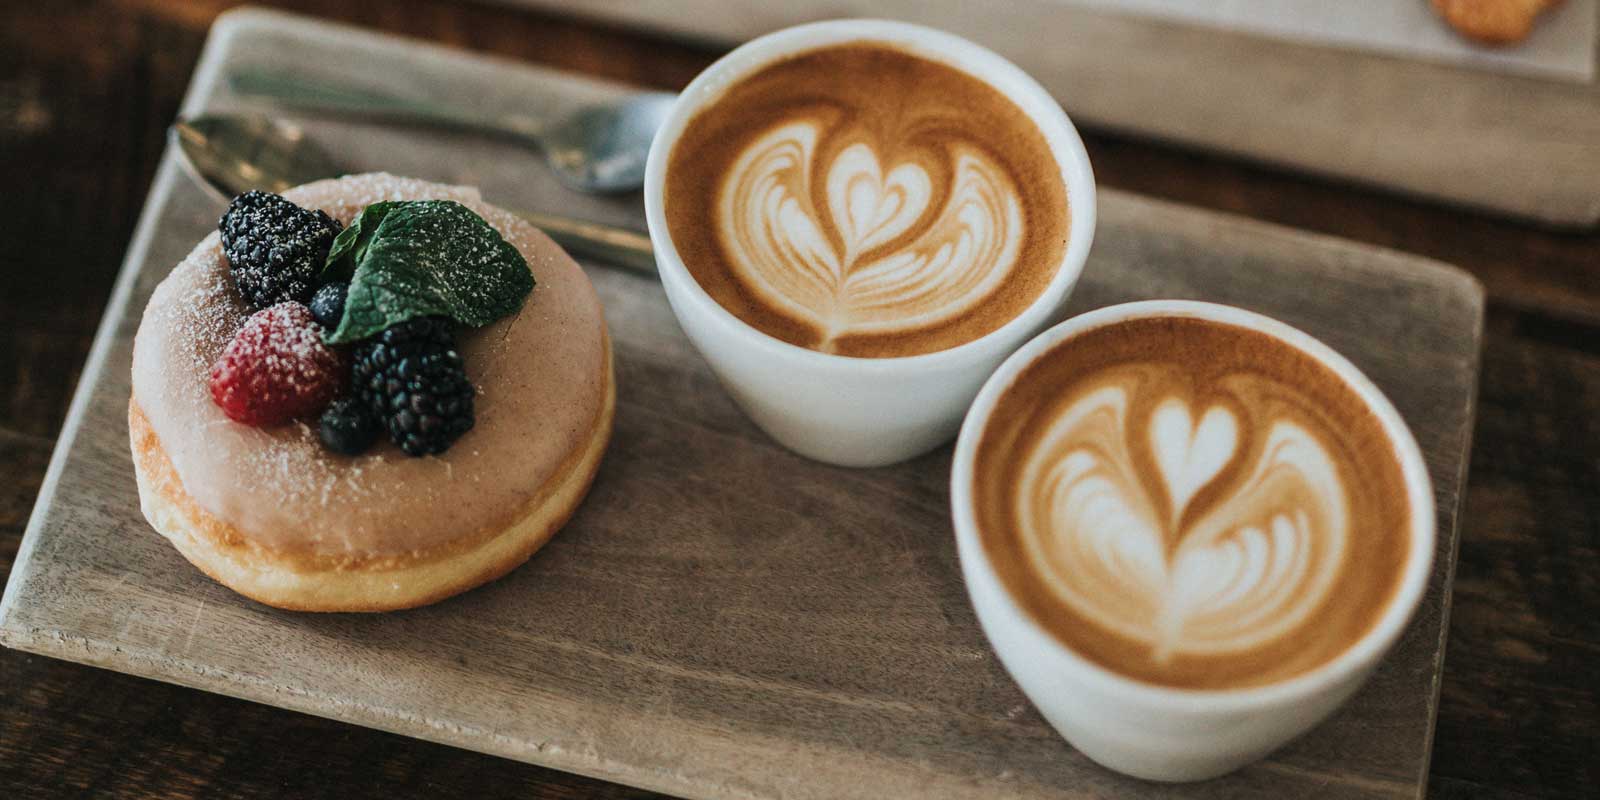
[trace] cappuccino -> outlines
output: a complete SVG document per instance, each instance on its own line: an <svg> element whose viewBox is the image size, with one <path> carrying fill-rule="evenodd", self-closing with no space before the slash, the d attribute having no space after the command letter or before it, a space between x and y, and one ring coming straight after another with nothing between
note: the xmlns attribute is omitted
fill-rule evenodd
<svg viewBox="0 0 1600 800"><path fill-rule="evenodd" d="M1325 665L1367 635L1395 599L1406 574L1412 515L1402 465L1383 424L1351 386L1327 365L1265 333L1218 321L1186 317L1153 317L1112 322L1058 343L1018 373L998 398L977 441L970 486L978 538L1000 582L1028 616L1066 647L1108 670L1145 683L1189 689L1235 689L1280 682Z"/></svg>
<svg viewBox="0 0 1600 800"><path fill-rule="evenodd" d="M1065 259L1069 222L1066 186L1050 145L1028 114L990 84L961 70L885 43L855 42L810 50L782 58L736 81L692 116L668 156L663 206L670 235L690 275L716 302L743 322L773 337L811 350L860 357L909 356L952 348L993 332L1031 306L1050 284Z"/></svg>

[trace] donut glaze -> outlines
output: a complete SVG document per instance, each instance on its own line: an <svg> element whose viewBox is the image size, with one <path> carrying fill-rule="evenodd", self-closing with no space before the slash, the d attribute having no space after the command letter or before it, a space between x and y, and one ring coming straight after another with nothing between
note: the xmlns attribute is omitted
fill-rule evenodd
<svg viewBox="0 0 1600 800"><path fill-rule="evenodd" d="M458 333L458 346L476 390L476 425L441 456L410 458L384 439L367 453L354 458L337 455L321 446L312 420L259 429L233 422L211 401L208 370L250 312L234 287L216 232L204 239L156 289L146 309L134 344L131 411L144 417L189 500L254 550L309 568L360 569L363 565L410 561L466 546L517 523L576 454L592 447L598 427L609 433L610 352L600 302L582 269L540 230L481 200L476 190L372 173L308 184L283 195L303 207L320 208L346 224L370 203L389 200L451 199L476 211L525 257L537 283L520 311L487 326Z"/></svg>

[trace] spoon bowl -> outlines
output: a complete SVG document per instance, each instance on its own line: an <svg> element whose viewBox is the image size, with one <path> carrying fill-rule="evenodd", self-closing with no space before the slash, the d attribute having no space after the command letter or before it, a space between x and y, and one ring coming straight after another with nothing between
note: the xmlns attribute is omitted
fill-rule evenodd
<svg viewBox="0 0 1600 800"><path fill-rule="evenodd" d="M635 190L642 186L645 164L651 142L675 100L675 95L661 93L639 94L618 105L598 105L586 107L545 131L540 138L546 157L557 178L570 187L591 191L611 193Z"/></svg>
<svg viewBox="0 0 1600 800"><path fill-rule="evenodd" d="M202 115L178 120L172 127L172 134L185 158L181 161L202 186L225 203L238 194L255 189L280 194L293 186L346 173L336 161L310 139L301 127L291 122L262 115Z"/></svg>

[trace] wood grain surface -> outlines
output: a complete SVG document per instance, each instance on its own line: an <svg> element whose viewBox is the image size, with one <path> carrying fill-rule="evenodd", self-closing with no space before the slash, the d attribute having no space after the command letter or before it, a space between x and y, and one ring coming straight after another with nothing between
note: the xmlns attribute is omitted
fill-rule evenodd
<svg viewBox="0 0 1600 800"><path fill-rule="evenodd" d="M1581 796L1598 781L1591 752L1599 718L1589 666L1597 655L1596 586L1600 434L1592 417L1600 395L1595 237L1558 235L1089 131L1087 138L1100 182L1419 252L1465 265L1488 286L1491 302L1474 457L1430 787L1434 797ZM0 371L0 560L13 554L75 378L159 151L162 129L174 112L208 22L224 3L195 3L171 8L135 2L82 2L12 9L0 20L0 174L9 190L0 229L16 250L0 278L0 304L7 322ZM338 796L426 792L510 797L643 796L638 792L534 767L11 651L0 651L0 791L27 796ZM715 54L551 18L430 2L303 2L285 4L475 49L672 89Z"/></svg>
<svg viewBox="0 0 1600 800"><path fill-rule="evenodd" d="M1005 0L1001 4L924 0L791 0L779 3L741 3L734 0L679 0L653 3L634 0L500 0L509 3L560 10L702 40L738 42L791 25L833 17L872 16L920 22L974 39L1018 63L1065 103L1078 120L1300 169L1566 226L1593 226L1600 217L1600 84L1557 81L1186 24L1133 13L1112 13L1061 0Z"/></svg>
<svg viewBox="0 0 1600 800"><path fill-rule="evenodd" d="M1463 272L1424 259L1103 190L1096 244L1068 312L1149 297L1209 299L1259 310L1307 330L1346 354L1391 396L1416 433L1434 480L1440 532L1433 576L1413 624L1367 688L1316 732L1258 765L1207 785L1173 788L1135 782L1095 766L1060 741L1003 674L969 611L948 527L948 450L889 470L842 470L807 461L777 447L739 414L677 328L655 280L602 267L589 270L604 303L617 357L617 433L587 502L535 561L493 585L427 609L378 617L327 617L278 612L244 601L200 575L148 530L131 490L123 419L132 335L152 288L214 223L219 206L178 168L170 150L156 178L0 608L0 642L24 649L696 798L1067 797L1274 797L1316 789L1333 795L1417 797L1426 771L1482 320L1482 290ZM447 97L473 108L535 109L553 116L624 88L285 14L233 13L214 26L180 113L248 107L224 79L235 69L291 69L306 77L346 77L384 93ZM521 208L641 225L640 199L579 197L559 187L533 153L459 134L305 115L296 121L353 172L376 168L481 186L487 196Z"/></svg>

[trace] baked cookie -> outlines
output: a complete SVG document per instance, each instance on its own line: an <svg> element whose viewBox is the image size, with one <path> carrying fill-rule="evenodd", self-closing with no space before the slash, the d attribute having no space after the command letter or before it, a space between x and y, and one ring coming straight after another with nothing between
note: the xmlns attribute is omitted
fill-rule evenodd
<svg viewBox="0 0 1600 800"><path fill-rule="evenodd" d="M1458 33L1486 44L1503 45L1513 44L1522 40L1528 35L1536 19L1542 12L1559 4L1562 0L1430 0L1435 9Z"/></svg>

